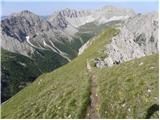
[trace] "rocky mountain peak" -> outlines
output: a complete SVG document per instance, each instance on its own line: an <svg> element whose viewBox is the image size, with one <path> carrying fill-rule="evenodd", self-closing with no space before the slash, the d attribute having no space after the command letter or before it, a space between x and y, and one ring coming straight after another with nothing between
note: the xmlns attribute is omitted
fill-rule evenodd
<svg viewBox="0 0 160 120"><path fill-rule="evenodd" d="M136 14L133 9L123 8L121 8L113 6L105 6L102 8L98 9L99 12L108 14L108 16L116 16L119 15L117 16L123 15L134 16Z"/></svg>
<svg viewBox="0 0 160 120"><path fill-rule="evenodd" d="M57 11L52 15L55 16L67 17L72 18L82 17L88 15L89 15L90 12L86 10L81 10L81 11L73 9L65 8L67 9L59 10L61 11Z"/></svg>
<svg viewBox="0 0 160 120"><path fill-rule="evenodd" d="M32 12L28 10L22 10L24 11L17 12L10 15L12 17L19 17L17 16L21 17L26 16L24 17L29 16L33 16L31 17L36 16L38 17L38 15L37 15Z"/></svg>
<svg viewBox="0 0 160 120"><path fill-rule="evenodd" d="M87 21L88 17L89 16L91 12L86 10L86 11L84 10L80 11L73 9L65 8L67 9L65 9L58 11L54 12L54 14L49 17L48 22L49 20L52 24L54 26L63 30L66 28L71 25L72 26L76 27L83 24ZM86 17L85 21L83 18L83 22L81 19L84 17Z"/></svg>
<svg viewBox="0 0 160 120"><path fill-rule="evenodd" d="M2 34L7 34L7 35L16 39L22 42L26 40L26 38L24 38L28 35L26 34L34 34L41 31L41 30L45 31L43 30L48 30L52 27L50 23L42 19L42 18L35 14L27 10L24 10L24 11L12 14L11 16L1 21L2 25L1 23L2 30Z"/></svg>

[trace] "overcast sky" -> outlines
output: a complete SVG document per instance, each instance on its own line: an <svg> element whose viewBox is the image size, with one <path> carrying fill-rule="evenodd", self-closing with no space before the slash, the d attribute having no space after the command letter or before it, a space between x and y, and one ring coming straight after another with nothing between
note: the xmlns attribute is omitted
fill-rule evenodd
<svg viewBox="0 0 160 120"><path fill-rule="evenodd" d="M68 0L68 2L64 2L63 0L52 0L52 3L51 0L1 0L2 15L5 16L10 14L14 12L18 12L24 10L29 10L39 15L43 15L43 16L52 14L54 11L63 9L67 8L76 9L95 9L108 5L110 5L125 8L131 8L135 10L137 12L145 12L154 11L158 11L158 0L87 0L89 1L81 0L77 0L77 2L73 2L73 0ZM25 2L22 2L23 1Z"/></svg>

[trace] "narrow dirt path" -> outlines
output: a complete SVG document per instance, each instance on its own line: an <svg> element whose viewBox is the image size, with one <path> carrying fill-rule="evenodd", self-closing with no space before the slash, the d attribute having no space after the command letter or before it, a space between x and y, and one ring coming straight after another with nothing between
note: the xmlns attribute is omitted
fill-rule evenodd
<svg viewBox="0 0 160 120"><path fill-rule="evenodd" d="M86 119L99 119L100 118L98 110L99 106L100 99L97 93L97 85L96 76L92 70L92 69L88 61L87 62L87 68L88 72L91 76L91 90L90 101L90 105L89 105L87 110Z"/></svg>

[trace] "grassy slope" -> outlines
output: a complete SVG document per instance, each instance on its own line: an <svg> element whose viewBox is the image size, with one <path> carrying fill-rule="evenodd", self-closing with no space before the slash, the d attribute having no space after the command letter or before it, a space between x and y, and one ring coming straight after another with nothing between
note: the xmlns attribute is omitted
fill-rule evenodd
<svg viewBox="0 0 160 120"><path fill-rule="evenodd" d="M89 103L90 89L90 76L87 72L86 67L86 61L91 60L98 56L100 57L102 54L98 51L102 49L105 44L110 42L112 36L115 34L116 30L112 29L107 29L98 36L90 47L81 55L75 59L70 63L50 73L44 74L39 77L33 84L27 87L11 98L6 103L2 105L2 118L84 118L85 116L86 110ZM112 83L117 84L116 78L113 81L112 76L106 80L99 78L100 95L101 99L100 112L102 118L110 118L115 117L119 118L121 117L118 113L117 116L112 116L112 111L107 111L111 114L104 115L103 110L109 109L102 106L107 106L110 102L114 102L114 100L110 101L106 101L106 97L110 94L109 93L103 97L102 97L105 93L107 86L112 86ZM108 69L107 68L103 70L96 70L95 72L99 77L103 76L101 75L102 71L104 76ZM156 75L152 78L156 80L155 76L158 75L157 71L153 71ZM128 82L132 89L134 83ZM133 117L137 117L137 111L134 112L135 116ZM124 77L126 75L121 74L121 77ZM117 73L113 73L115 72L111 70L113 75ZM105 85L101 84L101 80ZM116 91L112 96L116 95ZM147 75L144 72L143 76ZM110 83L110 78L113 82ZM109 83L106 86L105 82ZM150 61L151 63L156 61ZM129 63L125 63L130 65ZM128 66L124 67L125 68ZM117 88L112 88L115 89Z"/></svg>
<svg viewBox="0 0 160 120"><path fill-rule="evenodd" d="M15 94L16 93L29 83L35 79L39 74L40 76L40 72L38 68L34 62L34 61L24 56L13 53L7 51L2 49L1 51L1 55L2 75L2 102L4 101Z"/></svg>
<svg viewBox="0 0 160 120"><path fill-rule="evenodd" d="M1 53L2 63L2 102L6 100L14 95L20 90L23 88L29 83L33 82L38 76L44 72L48 72L53 70L60 66L61 66L67 62L67 61L60 56L56 54L51 51L39 51L39 54L35 53L32 59L31 59L25 56L7 51L2 49Z"/></svg>
<svg viewBox="0 0 160 120"><path fill-rule="evenodd" d="M158 54L157 54L149 56L145 57L144 57L140 59L127 62L123 64L117 65L111 68L106 68L98 70L96 70L99 89L99 94L101 99L100 112L102 118L150 118L148 117L158 118L158 114L152 115L148 115L153 112L153 113L157 111L158 103L159 103L158 98L158 65ZM139 64L143 63L143 65Z"/></svg>

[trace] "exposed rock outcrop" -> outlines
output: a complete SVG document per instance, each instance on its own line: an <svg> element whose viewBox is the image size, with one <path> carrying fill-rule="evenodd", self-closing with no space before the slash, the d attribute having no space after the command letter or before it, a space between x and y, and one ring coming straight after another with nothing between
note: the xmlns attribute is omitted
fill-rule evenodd
<svg viewBox="0 0 160 120"><path fill-rule="evenodd" d="M158 52L158 13L154 12L153 13L141 14L139 14L133 17L126 20L120 29L120 33L117 36L113 37L111 44L106 45L105 48L106 46L105 54L107 54L107 57L102 61L99 62L103 62L104 66L111 66L115 64L119 64L124 62L127 61L144 56L153 54Z"/></svg>

